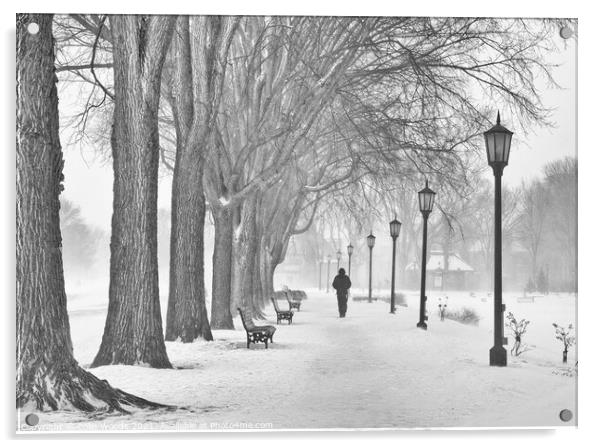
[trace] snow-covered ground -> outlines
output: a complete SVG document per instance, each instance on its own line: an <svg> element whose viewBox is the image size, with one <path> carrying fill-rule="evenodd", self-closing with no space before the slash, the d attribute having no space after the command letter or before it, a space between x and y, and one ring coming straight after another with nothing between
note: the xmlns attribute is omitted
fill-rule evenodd
<svg viewBox="0 0 602 448"><path fill-rule="evenodd" d="M150 400L184 407L176 411L142 411L129 415L104 416L98 420L75 413L41 413L38 430L64 431L119 430L220 430L245 429L390 428L481 426L541 426L574 425L576 420L562 423L557 415L564 408L576 412L576 384L574 351L570 353L568 366L561 365L561 344L554 339L553 321L562 325L575 322L575 297L566 295L539 297L532 303L516 303L517 294L505 293L506 310L531 320L525 341L535 347L517 359L509 356L509 365L504 368L488 366L488 354L492 341L492 297L478 293L473 298L466 292L430 293L428 305L430 316L428 332L417 329L418 294L406 292L409 307L400 307L395 315L388 314L389 306L386 302L367 303L350 301L347 319L338 318L335 295L310 290L291 326L280 324L268 351L258 344L246 350L245 335L238 317L234 331L214 331L215 342L167 343L168 356L176 369L165 370L128 366L108 366L91 369L94 374L109 381L112 385ZM69 297L70 321L76 359L85 367L90 364L100 344L106 312L106 298L83 295ZM448 295L448 310L468 306L474 308L483 318L477 327L448 320L440 322L436 315L437 299ZM276 325L273 310L268 307L268 322Z"/></svg>

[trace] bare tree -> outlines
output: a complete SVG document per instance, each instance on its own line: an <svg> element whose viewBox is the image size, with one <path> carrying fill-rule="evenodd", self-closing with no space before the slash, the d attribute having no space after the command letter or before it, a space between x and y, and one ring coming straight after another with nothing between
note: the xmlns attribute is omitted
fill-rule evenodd
<svg viewBox="0 0 602 448"><path fill-rule="evenodd" d="M178 20L175 36L173 40L170 61L173 66L173 72L170 77L171 102L176 130L176 156L173 175L171 256L170 269L170 289L167 318L166 340L175 340L179 338L184 342L190 342L201 335L205 340L212 340L205 302L203 256L204 247L205 196L203 186L204 162L221 95L227 53L238 22L236 18L218 17L194 17L180 16Z"/></svg>
<svg viewBox="0 0 602 448"><path fill-rule="evenodd" d="M573 157L568 157L552 162L544 167L544 180L551 199L545 225L546 255L551 265L556 265L556 271L554 284L555 290L576 291L577 285L577 186L578 172L577 159ZM563 256L556 256L559 252Z"/></svg>
<svg viewBox="0 0 602 448"><path fill-rule="evenodd" d="M108 313L101 345L91 366L111 364L147 364L153 367L170 368L163 337L159 298L157 252L157 191L159 156L158 114L162 68L175 23L175 16L110 16L113 51L115 95L112 141L114 177L114 192L111 247L109 299Z"/></svg>
<svg viewBox="0 0 602 448"><path fill-rule="evenodd" d="M538 274L538 258L542 242L544 226L549 207L549 195L544 185L539 181L535 181L530 184L523 183L519 192L519 210L517 234L521 242L528 252L531 260L531 278L535 280Z"/></svg>
<svg viewBox="0 0 602 448"><path fill-rule="evenodd" d="M85 411L124 411L133 407L146 407L155 408L161 406L111 387L107 381L99 379L78 365L73 355L64 283L59 216L63 162L59 133L59 120L52 31L52 14L17 14L17 43L17 249L16 270L17 310L16 407L32 407L39 410L75 409ZM37 34L28 32L28 25L39 26Z"/></svg>

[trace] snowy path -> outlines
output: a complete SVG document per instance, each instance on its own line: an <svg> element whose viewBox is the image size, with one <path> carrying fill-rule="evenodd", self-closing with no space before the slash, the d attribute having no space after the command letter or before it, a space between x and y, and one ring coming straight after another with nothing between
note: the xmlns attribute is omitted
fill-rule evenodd
<svg viewBox="0 0 602 448"><path fill-rule="evenodd" d="M191 344L167 343L168 353L176 370L161 370L128 366L108 366L90 370L96 375L110 381L112 385L155 401L183 406L188 409L175 412L138 412L133 416L112 416L97 422L69 413L44 414L42 421L62 429L78 430L95 428L98 424L107 429L131 429L356 428L478 426L527 426L561 425L558 414L564 408L575 410L576 378L559 375L563 366L545 352L529 357L529 351L520 363L511 357L507 368L488 367L488 352L492 338L487 325L476 327L431 319L427 333L416 328L417 311L414 306L399 308L396 315L388 314L388 304L350 302L347 319L338 319L335 296L315 293L303 304L292 325L279 325L270 349L257 345L247 351L241 324L236 318L236 331L214 331L215 343L199 342ZM71 312L76 356L83 365L90 364L100 341L105 314L98 307L86 312ZM273 320L273 309L267 308L268 322Z"/></svg>

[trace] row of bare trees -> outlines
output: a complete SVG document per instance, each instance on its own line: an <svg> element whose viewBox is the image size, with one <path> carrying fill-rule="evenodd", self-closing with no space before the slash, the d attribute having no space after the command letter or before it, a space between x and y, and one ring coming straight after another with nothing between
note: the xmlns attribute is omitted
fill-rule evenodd
<svg viewBox="0 0 602 448"><path fill-rule="evenodd" d="M546 121L546 112L534 87L536 76L550 77L545 55L554 50L554 23L502 19L77 15L55 17L56 58L50 16L19 16L17 70L19 88L18 114L33 110L33 126L45 127L48 162L35 157L42 150L17 143L19 169L44 169L48 187L32 206L26 198L38 191L33 171L18 172L18 406L34 401L38 408L58 408L68 404L86 410L105 406L63 391L75 383L84 390L92 384L92 397L117 409L119 403L134 402L119 391L97 393L93 383L81 383L82 375L92 376L77 366L73 358L66 311L61 256L47 241L58 241L58 183L62 175L54 65L63 83L83 81L87 94L81 109L68 121L80 138L102 150L109 146L115 180L110 245L109 307L101 345L91 367L116 363L171 368L163 339L190 342L199 337L212 340L211 328L233 328L232 312L238 306L250 307L258 317L273 287L273 272L285 257L291 237L310 229L327 198L350 198L355 193L379 192L388 180L419 173L440 179L441 184L460 191L475 162L474 139L488 125L493 103L504 104L525 126ZM163 336L157 272L157 192L159 171L166 170L172 174L170 281L166 326ZM205 216L208 208L215 224L211 320L206 305L203 265ZM59 331L62 339L44 349L29 347L42 337L28 313L30 300L43 301L38 312L47 313L41 323L47 336ZM42 242L24 230L47 224L51 230ZM28 21L39 20L44 24L38 36L25 32ZM27 89L39 82L50 93L34 97ZM29 124L18 119L18 136L28 138ZM45 63L33 70L33 55L42 52ZM64 361L56 364L48 351L60 351ZM52 284L30 284L32 278L47 277ZM37 215L41 210L53 212L44 220ZM55 384L43 381L45 376L58 379ZM42 256L48 265L31 261ZM45 115L37 114L36 106L45 108ZM102 131L110 128L110 139Z"/></svg>

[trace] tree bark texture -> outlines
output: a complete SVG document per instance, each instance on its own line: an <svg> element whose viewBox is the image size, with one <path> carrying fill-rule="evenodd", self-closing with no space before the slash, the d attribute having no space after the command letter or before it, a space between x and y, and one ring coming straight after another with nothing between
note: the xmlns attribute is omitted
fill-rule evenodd
<svg viewBox="0 0 602 448"><path fill-rule="evenodd" d="M169 60L172 72L170 78L171 101L176 131L176 156L172 186L170 264L170 283L166 327L166 340L170 341L179 340L186 343L191 342L200 336L209 341L213 339L208 320L205 303L204 266L203 256L204 248L205 198L203 192L202 148L199 142L189 140L194 115L193 74L191 51L189 19L186 15L177 19L176 31L172 41Z"/></svg>
<svg viewBox="0 0 602 448"><path fill-rule="evenodd" d="M232 258L232 273L231 312L235 311L237 307L242 306L246 307L250 309L254 318L263 318L264 316L258 301L254 296L253 284L255 273L257 242L257 229L255 215L257 208L257 199L255 195L245 200L241 205L235 214L234 224Z"/></svg>
<svg viewBox="0 0 602 448"><path fill-rule="evenodd" d="M215 228L215 233L213 259L212 296L211 313L211 327L215 329L234 329L232 314L230 307L231 295L231 289L232 243L233 221L232 210L228 208L217 208L213 213Z"/></svg>
<svg viewBox="0 0 602 448"><path fill-rule="evenodd" d="M16 146L17 176L16 305L17 326L16 343L16 405L25 409L40 410L124 411L130 407L156 407L160 406L116 389L80 367L74 358L66 302L64 282L59 215L63 161L59 135L59 121L52 30L52 14L17 14L17 142ZM26 27L32 23L39 24L38 34L30 34Z"/></svg>
<svg viewBox="0 0 602 448"><path fill-rule="evenodd" d="M213 339L206 310L204 276L204 241L205 197L203 187L203 174L207 150L221 95L226 57L237 19L216 16L200 17L180 16L178 20L170 55L173 72L171 78L172 108L176 124L177 149L172 190L172 218L170 284L166 339L190 342L199 337L209 340Z"/></svg>
<svg viewBox="0 0 602 448"><path fill-rule="evenodd" d="M157 368L172 368L164 345L159 297L157 250L157 199L159 152L158 125L158 110L162 67L174 27L175 18L168 16L126 16L117 15L110 18L113 47L115 98L112 140L112 149L114 173L114 190L111 247L109 301L108 313L100 349L93 362L92 367L109 364L146 365Z"/></svg>

